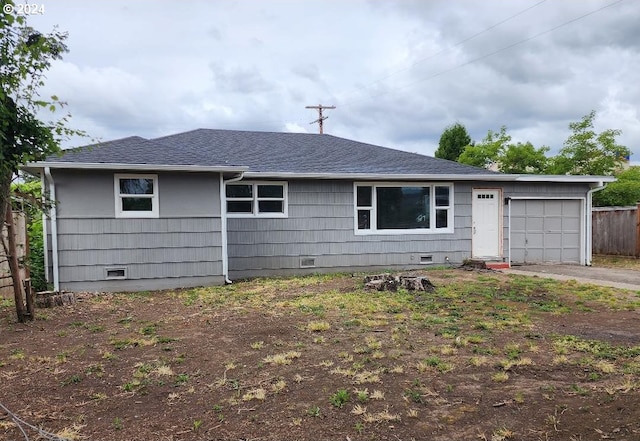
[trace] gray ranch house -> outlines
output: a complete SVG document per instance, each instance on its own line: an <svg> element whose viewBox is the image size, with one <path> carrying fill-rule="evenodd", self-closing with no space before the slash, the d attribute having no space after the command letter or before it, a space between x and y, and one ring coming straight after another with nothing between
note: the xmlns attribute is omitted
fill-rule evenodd
<svg viewBox="0 0 640 441"><path fill-rule="evenodd" d="M25 170L40 175L45 188L55 204L46 222L46 262L49 280L57 291L114 291L145 290L220 284L239 278L321 272L421 268L477 258L508 264L555 262L589 265L591 258L591 195L613 178L588 176L548 176L503 174L448 161L326 135L200 129L154 139L131 137L66 151L62 156L28 164Z"/></svg>

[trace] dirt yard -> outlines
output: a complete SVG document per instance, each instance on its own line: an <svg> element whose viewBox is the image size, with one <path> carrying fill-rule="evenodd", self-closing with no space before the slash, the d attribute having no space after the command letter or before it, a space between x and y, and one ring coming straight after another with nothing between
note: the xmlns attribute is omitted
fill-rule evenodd
<svg viewBox="0 0 640 441"><path fill-rule="evenodd" d="M178 291L128 294L82 294L73 306L38 310L36 322L17 325L11 303L5 302L0 309L0 404L27 423L62 438L93 440L485 440L639 440L640 432L640 293L501 273L450 269L423 272L438 287L435 293L364 291L362 275L313 276L287 279L261 279L220 287ZM11 415L0 408L0 440L41 439L37 431L22 424L28 438L21 433Z"/></svg>

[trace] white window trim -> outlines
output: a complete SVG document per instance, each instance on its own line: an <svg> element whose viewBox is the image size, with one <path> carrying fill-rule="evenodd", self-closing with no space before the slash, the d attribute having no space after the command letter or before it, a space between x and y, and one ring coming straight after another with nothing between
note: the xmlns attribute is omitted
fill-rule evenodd
<svg viewBox="0 0 640 441"><path fill-rule="evenodd" d="M155 174L114 174L114 188L115 210L116 218L159 218L159 200L158 196L159 192L158 183L158 176ZM153 179L153 185L154 191L152 195L123 195L120 191L120 179ZM152 199L152 211L123 211L121 202L123 197L140 197L140 196Z"/></svg>
<svg viewBox="0 0 640 441"><path fill-rule="evenodd" d="M454 184L450 182L354 182L353 189L353 195L354 235L408 235L417 234L421 235L438 234L449 234L454 233ZM428 229L377 229L377 202L376 191L377 187L429 187L431 196L429 200L433 201L430 205L430 219L432 219L432 227ZM372 187L372 203L370 221L371 229L358 229L357 187ZM449 187L449 205L445 207L436 207L435 202L435 187ZM435 228L436 209L448 209L447 228Z"/></svg>
<svg viewBox="0 0 640 441"><path fill-rule="evenodd" d="M228 184L229 186L238 185L252 185L252 201L253 213L239 213L229 212L227 209L227 201L241 201L243 200L248 202L249 198L227 198L226 193L227 184L225 184L224 195L225 195L224 208L227 217L232 218L288 218L288 181L239 181ZM258 185L279 185L283 186L283 198L258 198ZM283 201L283 213L277 213L269 212L261 213L258 210L258 201L268 201L270 200Z"/></svg>

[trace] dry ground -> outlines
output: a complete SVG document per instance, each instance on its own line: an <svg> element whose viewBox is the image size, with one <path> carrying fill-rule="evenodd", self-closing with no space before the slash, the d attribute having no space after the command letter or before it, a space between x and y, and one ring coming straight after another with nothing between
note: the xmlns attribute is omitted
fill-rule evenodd
<svg viewBox="0 0 640 441"><path fill-rule="evenodd" d="M106 440L412 440L639 440L640 430L640 293L498 273L449 269L424 272L438 288L434 294L369 292L362 288L362 275L313 276L287 279L259 279L221 287L129 294L83 294L73 306L39 310L36 322L16 324L12 307L7 301L0 309L0 403L25 421L67 439ZM0 439L25 439L9 416L0 410ZM29 440L40 439L33 430L27 432Z"/></svg>

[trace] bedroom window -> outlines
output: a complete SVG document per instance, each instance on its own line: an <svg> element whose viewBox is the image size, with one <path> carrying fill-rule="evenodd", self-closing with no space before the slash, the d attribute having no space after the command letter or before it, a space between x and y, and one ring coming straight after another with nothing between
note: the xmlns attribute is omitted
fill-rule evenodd
<svg viewBox="0 0 640 441"><path fill-rule="evenodd" d="M115 175L114 179L115 189L115 207L116 217L131 218L142 217L149 218L158 217L159 213L158 200L158 180L157 175L146 175Z"/></svg>
<svg viewBox="0 0 640 441"><path fill-rule="evenodd" d="M372 184L355 184L355 216L356 234L410 234L433 233L448 233L453 232L453 186L449 184L425 184L421 183L401 184L393 184L376 183Z"/></svg>
<svg viewBox="0 0 640 441"><path fill-rule="evenodd" d="M226 210L230 217L287 217L287 182L248 182L246 183L230 184L226 185L225 193L226 197Z"/></svg>

